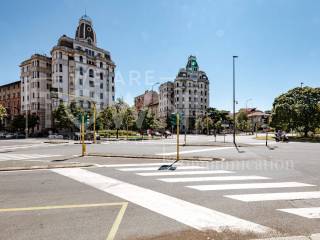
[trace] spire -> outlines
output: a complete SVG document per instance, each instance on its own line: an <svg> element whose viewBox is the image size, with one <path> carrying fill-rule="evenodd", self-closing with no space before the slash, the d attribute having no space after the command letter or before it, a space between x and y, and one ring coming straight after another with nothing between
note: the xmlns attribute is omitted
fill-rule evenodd
<svg viewBox="0 0 320 240"><path fill-rule="evenodd" d="M196 56L194 56L190 55L188 59L188 61L186 67L187 71L189 72L193 72L198 71L199 67L197 61Z"/></svg>

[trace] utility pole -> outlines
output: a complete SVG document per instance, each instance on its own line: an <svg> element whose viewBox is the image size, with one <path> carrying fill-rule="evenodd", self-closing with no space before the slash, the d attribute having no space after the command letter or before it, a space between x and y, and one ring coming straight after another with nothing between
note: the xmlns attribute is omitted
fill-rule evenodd
<svg viewBox="0 0 320 240"><path fill-rule="evenodd" d="M93 102L93 113L94 117L93 130L93 143L96 144L96 104L97 103Z"/></svg>
<svg viewBox="0 0 320 240"><path fill-rule="evenodd" d="M179 132L180 124L179 113L177 113L176 116L177 132L177 152L176 161L179 161Z"/></svg>
<svg viewBox="0 0 320 240"><path fill-rule="evenodd" d="M235 59L239 57L237 56L233 56L233 123L234 121L233 128L233 142L235 146L236 144L236 139L235 141L236 131L236 122L235 107L236 103L235 96L236 98L235 93Z"/></svg>

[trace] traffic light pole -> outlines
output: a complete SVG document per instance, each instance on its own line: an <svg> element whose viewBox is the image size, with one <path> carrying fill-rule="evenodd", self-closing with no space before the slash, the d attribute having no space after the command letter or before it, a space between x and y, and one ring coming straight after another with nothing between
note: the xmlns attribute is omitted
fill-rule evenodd
<svg viewBox="0 0 320 240"><path fill-rule="evenodd" d="M96 144L96 103L93 103L93 112L94 110L93 114L94 116L93 131L93 143Z"/></svg>
<svg viewBox="0 0 320 240"><path fill-rule="evenodd" d="M82 112L82 118L81 129L82 135L81 133L82 147L82 156L85 156L86 155L86 151L85 138L85 132L84 130L85 126L85 121L84 123L85 119L84 112Z"/></svg>
<svg viewBox="0 0 320 240"><path fill-rule="evenodd" d="M175 160L179 161L179 130L180 126L179 113L177 113L176 116L177 132L177 154L176 158L178 158Z"/></svg>

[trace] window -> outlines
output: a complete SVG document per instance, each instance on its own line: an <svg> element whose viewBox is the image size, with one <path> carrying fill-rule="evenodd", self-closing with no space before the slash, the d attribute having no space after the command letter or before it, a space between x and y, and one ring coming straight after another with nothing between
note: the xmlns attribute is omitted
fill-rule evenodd
<svg viewBox="0 0 320 240"><path fill-rule="evenodd" d="M62 52L59 52L59 59L62 59Z"/></svg>
<svg viewBox="0 0 320 240"><path fill-rule="evenodd" d="M83 83L83 79L79 79L79 85L81 85L82 87Z"/></svg>
<svg viewBox="0 0 320 240"><path fill-rule="evenodd" d="M83 75L83 68L81 66L79 70L80 71L80 75Z"/></svg>
<svg viewBox="0 0 320 240"><path fill-rule="evenodd" d="M103 89L103 83L100 83L100 89Z"/></svg>
<svg viewBox="0 0 320 240"><path fill-rule="evenodd" d="M59 76L59 82L62 83L63 81L63 77L61 76Z"/></svg>
<svg viewBox="0 0 320 240"><path fill-rule="evenodd" d="M91 68L89 71L89 77L94 77L94 72Z"/></svg>
<svg viewBox="0 0 320 240"><path fill-rule="evenodd" d="M83 109L83 101L79 101L81 109L82 107Z"/></svg>
<svg viewBox="0 0 320 240"><path fill-rule="evenodd" d="M90 87L94 87L94 81L89 81L89 85Z"/></svg>
<svg viewBox="0 0 320 240"><path fill-rule="evenodd" d="M91 108L91 104L92 103L88 102L88 108Z"/></svg>
<svg viewBox="0 0 320 240"><path fill-rule="evenodd" d="M90 92L90 97L93 98L94 98L94 92Z"/></svg>
<svg viewBox="0 0 320 240"><path fill-rule="evenodd" d="M114 83L114 77L112 77L112 83Z"/></svg>
<svg viewBox="0 0 320 240"><path fill-rule="evenodd" d="M103 93L100 93L100 99L103 99Z"/></svg>
<svg viewBox="0 0 320 240"><path fill-rule="evenodd" d="M80 94L78 95L83 96L83 90L80 90Z"/></svg>
<svg viewBox="0 0 320 240"><path fill-rule="evenodd" d="M83 57L81 55L79 58L80 63L81 62L83 62Z"/></svg>
<svg viewBox="0 0 320 240"><path fill-rule="evenodd" d="M59 72L62 72L63 71L62 66L62 64L59 64Z"/></svg>
<svg viewBox="0 0 320 240"><path fill-rule="evenodd" d="M112 92L114 92L114 86L112 86Z"/></svg>
<svg viewBox="0 0 320 240"><path fill-rule="evenodd" d="M103 80L103 73L100 73L100 80Z"/></svg>
<svg viewBox="0 0 320 240"><path fill-rule="evenodd" d="M100 68L103 68L103 64L104 63L100 62Z"/></svg>

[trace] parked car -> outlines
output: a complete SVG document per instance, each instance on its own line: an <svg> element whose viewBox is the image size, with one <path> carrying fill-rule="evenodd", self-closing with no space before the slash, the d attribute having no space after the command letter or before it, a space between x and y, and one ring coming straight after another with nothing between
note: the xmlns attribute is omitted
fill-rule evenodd
<svg viewBox="0 0 320 240"><path fill-rule="evenodd" d="M5 137L5 133L1 132L0 133L0 139L4 139Z"/></svg>
<svg viewBox="0 0 320 240"><path fill-rule="evenodd" d="M63 139L63 135L62 135L55 133L56 134L51 134L47 137L50 139Z"/></svg>
<svg viewBox="0 0 320 240"><path fill-rule="evenodd" d="M6 133L8 134L5 134L5 138L7 139L11 139L15 136L14 135L10 133Z"/></svg>

